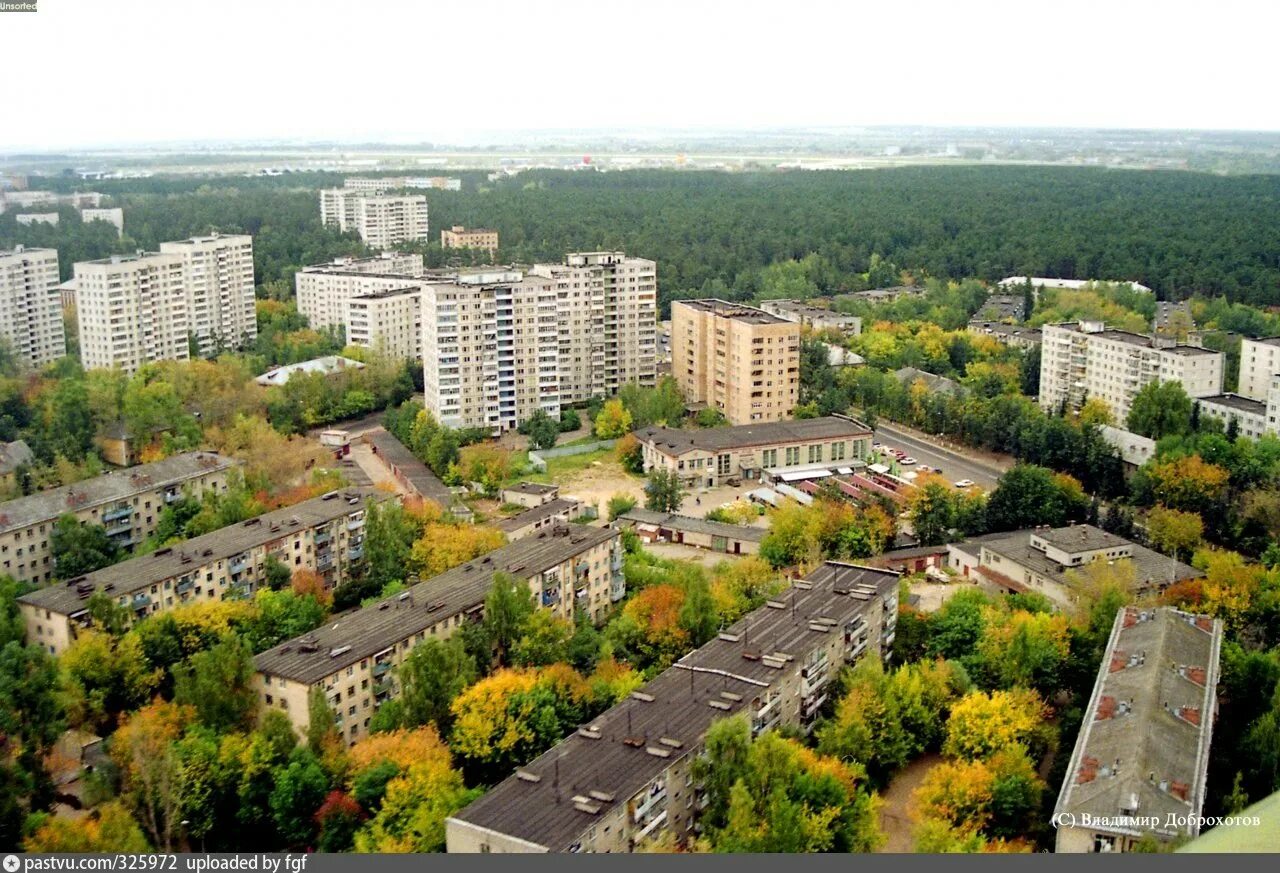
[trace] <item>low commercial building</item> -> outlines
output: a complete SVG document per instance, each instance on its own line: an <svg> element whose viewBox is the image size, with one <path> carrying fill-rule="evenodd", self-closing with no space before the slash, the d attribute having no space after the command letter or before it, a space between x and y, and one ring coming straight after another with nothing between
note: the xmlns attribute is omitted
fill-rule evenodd
<svg viewBox="0 0 1280 873"><path fill-rule="evenodd" d="M714 487L731 479L759 480L764 470L783 470L816 464L860 460L868 455L872 438L872 428L854 419L840 414L820 418L701 429L681 429L653 426L636 431L634 435L641 444L645 471L665 469L675 472L685 485Z"/></svg>
<svg viewBox="0 0 1280 873"><path fill-rule="evenodd" d="M336 355L330 355L319 358L274 368L256 378L257 384L265 386L281 386L287 383L295 374L319 374L327 376L349 370L359 370L365 367L364 363L356 360Z"/></svg>
<svg viewBox="0 0 1280 873"><path fill-rule="evenodd" d="M491 256L496 254L499 244L499 235L497 230L484 228L469 228L459 225L454 226L441 232L441 244L444 249L478 249L488 251Z"/></svg>
<svg viewBox="0 0 1280 873"><path fill-rule="evenodd" d="M61 516L71 514L80 522L104 526L109 537L123 548L130 548L155 532L162 509L189 493L196 497L226 491L228 472L240 462L211 452L192 452L36 493L0 504L0 573L27 584L47 583L54 577L50 540L53 527Z"/></svg>
<svg viewBox="0 0 1280 873"><path fill-rule="evenodd" d="M88 600L97 591L107 595L137 620L184 605L209 600L249 597L265 583L267 563L273 558L292 571L305 569L318 573L328 589L342 583L352 566L362 561L366 500L386 498L371 489L352 489L325 495L248 520L21 596L18 605L25 621L28 642L55 654L63 653L75 639L79 629L89 625Z"/></svg>
<svg viewBox="0 0 1280 873"><path fill-rule="evenodd" d="M850 293L845 295L839 295L843 298L874 304L880 304L892 302L902 298L917 297L926 295L926 289L921 286L913 285L909 286L895 286Z"/></svg>
<svg viewBox="0 0 1280 873"><path fill-rule="evenodd" d="M495 524L511 542L523 539L547 528L565 524L581 515L583 507L578 500L571 498L558 498L527 509L513 516L499 520Z"/></svg>
<svg viewBox="0 0 1280 873"><path fill-rule="evenodd" d="M521 482L513 486L504 487L501 492L502 502L530 508L559 499L559 486L554 484L547 484L531 482Z"/></svg>
<svg viewBox="0 0 1280 873"><path fill-rule="evenodd" d="M918 382L922 382L930 393L946 393L955 394L961 390L961 386L953 380L913 367L907 366L894 371L893 375L906 387L910 388Z"/></svg>
<svg viewBox="0 0 1280 873"><path fill-rule="evenodd" d="M1104 440L1118 451L1128 473L1132 472L1155 456L1156 440L1123 429L1108 425L1100 425L1099 430Z"/></svg>
<svg viewBox="0 0 1280 873"><path fill-rule="evenodd" d="M693 836L706 795L693 776L693 763L702 754L706 732L717 720L736 716L749 720L753 735L781 727L810 730L842 666L865 657L885 657L893 640L897 621L898 577L896 573L830 561L729 628L525 766L445 822L449 853L631 852L645 849L667 834L681 845Z"/></svg>
<svg viewBox="0 0 1280 873"><path fill-rule="evenodd" d="M953 571L996 593L1040 593L1060 608L1072 607L1078 599L1068 572L1084 570L1092 561L1103 560L1112 563L1127 561L1132 566L1137 593L1157 592L1176 582L1202 577L1202 573L1193 567L1091 525L1079 524L1055 528L1042 528L987 535L949 545L949 565Z"/></svg>
<svg viewBox="0 0 1280 873"><path fill-rule="evenodd" d="M1223 628L1220 620L1167 607L1146 610L1131 606L1119 609L1055 808L1056 853L1103 853L1133 851L1146 837L1162 842L1198 835L1205 801L1212 735L1217 713L1216 693Z"/></svg>
<svg viewBox="0 0 1280 873"><path fill-rule="evenodd" d="M1268 422L1268 404L1232 393L1226 393L1200 398L1195 401L1200 407L1200 415L1210 415L1221 420L1225 427L1234 421L1239 435L1255 439L1267 433L1274 433L1276 428Z"/></svg>
<svg viewBox="0 0 1280 873"><path fill-rule="evenodd" d="M809 327L817 331L833 330L850 335L861 334L862 321L860 317L810 305L803 300L790 300L776 299L761 301L758 308L782 319Z"/></svg>
<svg viewBox="0 0 1280 873"><path fill-rule="evenodd" d="M467 622L482 619L485 599L499 571L526 581L538 607L570 620L579 609L599 623L625 594L620 537L616 531L575 525L558 526L501 548L410 587L407 591L332 621L318 629L259 654L255 659L257 689L264 707L284 711L301 734L309 726L308 699L311 688L322 688L334 712L337 729L350 744L366 735L375 709L400 693L395 671L415 645L429 639L445 639Z"/></svg>
<svg viewBox="0 0 1280 873"><path fill-rule="evenodd" d="M374 456L406 493L416 498L433 502L440 508L460 517L469 517L471 512L442 480L392 434L384 429L378 428L367 432L362 437L362 441L371 447Z"/></svg>
<svg viewBox="0 0 1280 873"><path fill-rule="evenodd" d="M23 439L0 443L0 487L10 489L19 484L17 480L19 471L34 464L35 460L34 454L28 445Z"/></svg>
<svg viewBox="0 0 1280 873"><path fill-rule="evenodd" d="M1153 292L1151 288L1137 282L1124 280L1083 280L1040 277L1011 276L1001 280L996 285L1004 289L1024 287L1029 281L1036 293L1042 288L1069 290L1085 290L1098 285L1108 285L1129 286L1132 290L1149 293Z"/></svg>
<svg viewBox="0 0 1280 873"><path fill-rule="evenodd" d="M640 508L634 508L619 516L613 526L631 528L645 542L671 542L733 555L758 554L761 541L768 532L765 528L719 522L673 513L656 512Z"/></svg>

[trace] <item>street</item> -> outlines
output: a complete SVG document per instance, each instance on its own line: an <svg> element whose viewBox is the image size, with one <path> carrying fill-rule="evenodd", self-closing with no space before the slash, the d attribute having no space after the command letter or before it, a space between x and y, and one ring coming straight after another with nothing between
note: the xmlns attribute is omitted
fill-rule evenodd
<svg viewBox="0 0 1280 873"><path fill-rule="evenodd" d="M964 479L971 479L984 490L992 490L1003 471L996 465L929 444L895 427L881 423L875 428L874 439L884 445L905 450L919 462L942 470L942 476L952 482Z"/></svg>

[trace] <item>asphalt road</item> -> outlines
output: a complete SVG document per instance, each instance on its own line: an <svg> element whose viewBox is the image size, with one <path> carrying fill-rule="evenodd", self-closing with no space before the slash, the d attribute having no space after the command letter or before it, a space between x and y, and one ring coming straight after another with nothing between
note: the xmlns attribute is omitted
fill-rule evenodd
<svg viewBox="0 0 1280 873"><path fill-rule="evenodd" d="M898 448L906 451L919 462L942 470L942 476L952 482L969 478L985 490L993 490L1002 471L990 464L956 452L934 446L889 425L880 424L875 428L874 439L889 447Z"/></svg>

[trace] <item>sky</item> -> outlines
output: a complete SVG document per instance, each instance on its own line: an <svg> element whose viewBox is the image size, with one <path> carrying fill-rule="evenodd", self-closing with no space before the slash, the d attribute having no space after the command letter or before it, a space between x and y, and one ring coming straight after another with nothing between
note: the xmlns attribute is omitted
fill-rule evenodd
<svg viewBox="0 0 1280 873"><path fill-rule="evenodd" d="M39 0L37 13L0 12L4 75L0 76L0 149L51 149L156 142L298 140L460 143L511 141L509 131L817 127L886 125L1280 130L1272 41L1280 5L1258 1L996 0L846 0L736 0L419 0L223 0L199 4L169 0Z"/></svg>

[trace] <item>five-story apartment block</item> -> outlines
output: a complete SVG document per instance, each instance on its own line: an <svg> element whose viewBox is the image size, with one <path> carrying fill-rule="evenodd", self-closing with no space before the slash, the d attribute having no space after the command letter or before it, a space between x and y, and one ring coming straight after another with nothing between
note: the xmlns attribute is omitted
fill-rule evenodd
<svg viewBox="0 0 1280 873"><path fill-rule="evenodd" d="M58 253L52 249L32 249L18 246L8 251L0 251L0 337L6 340L21 366L37 369L66 355L66 346L60 299Z"/></svg>

